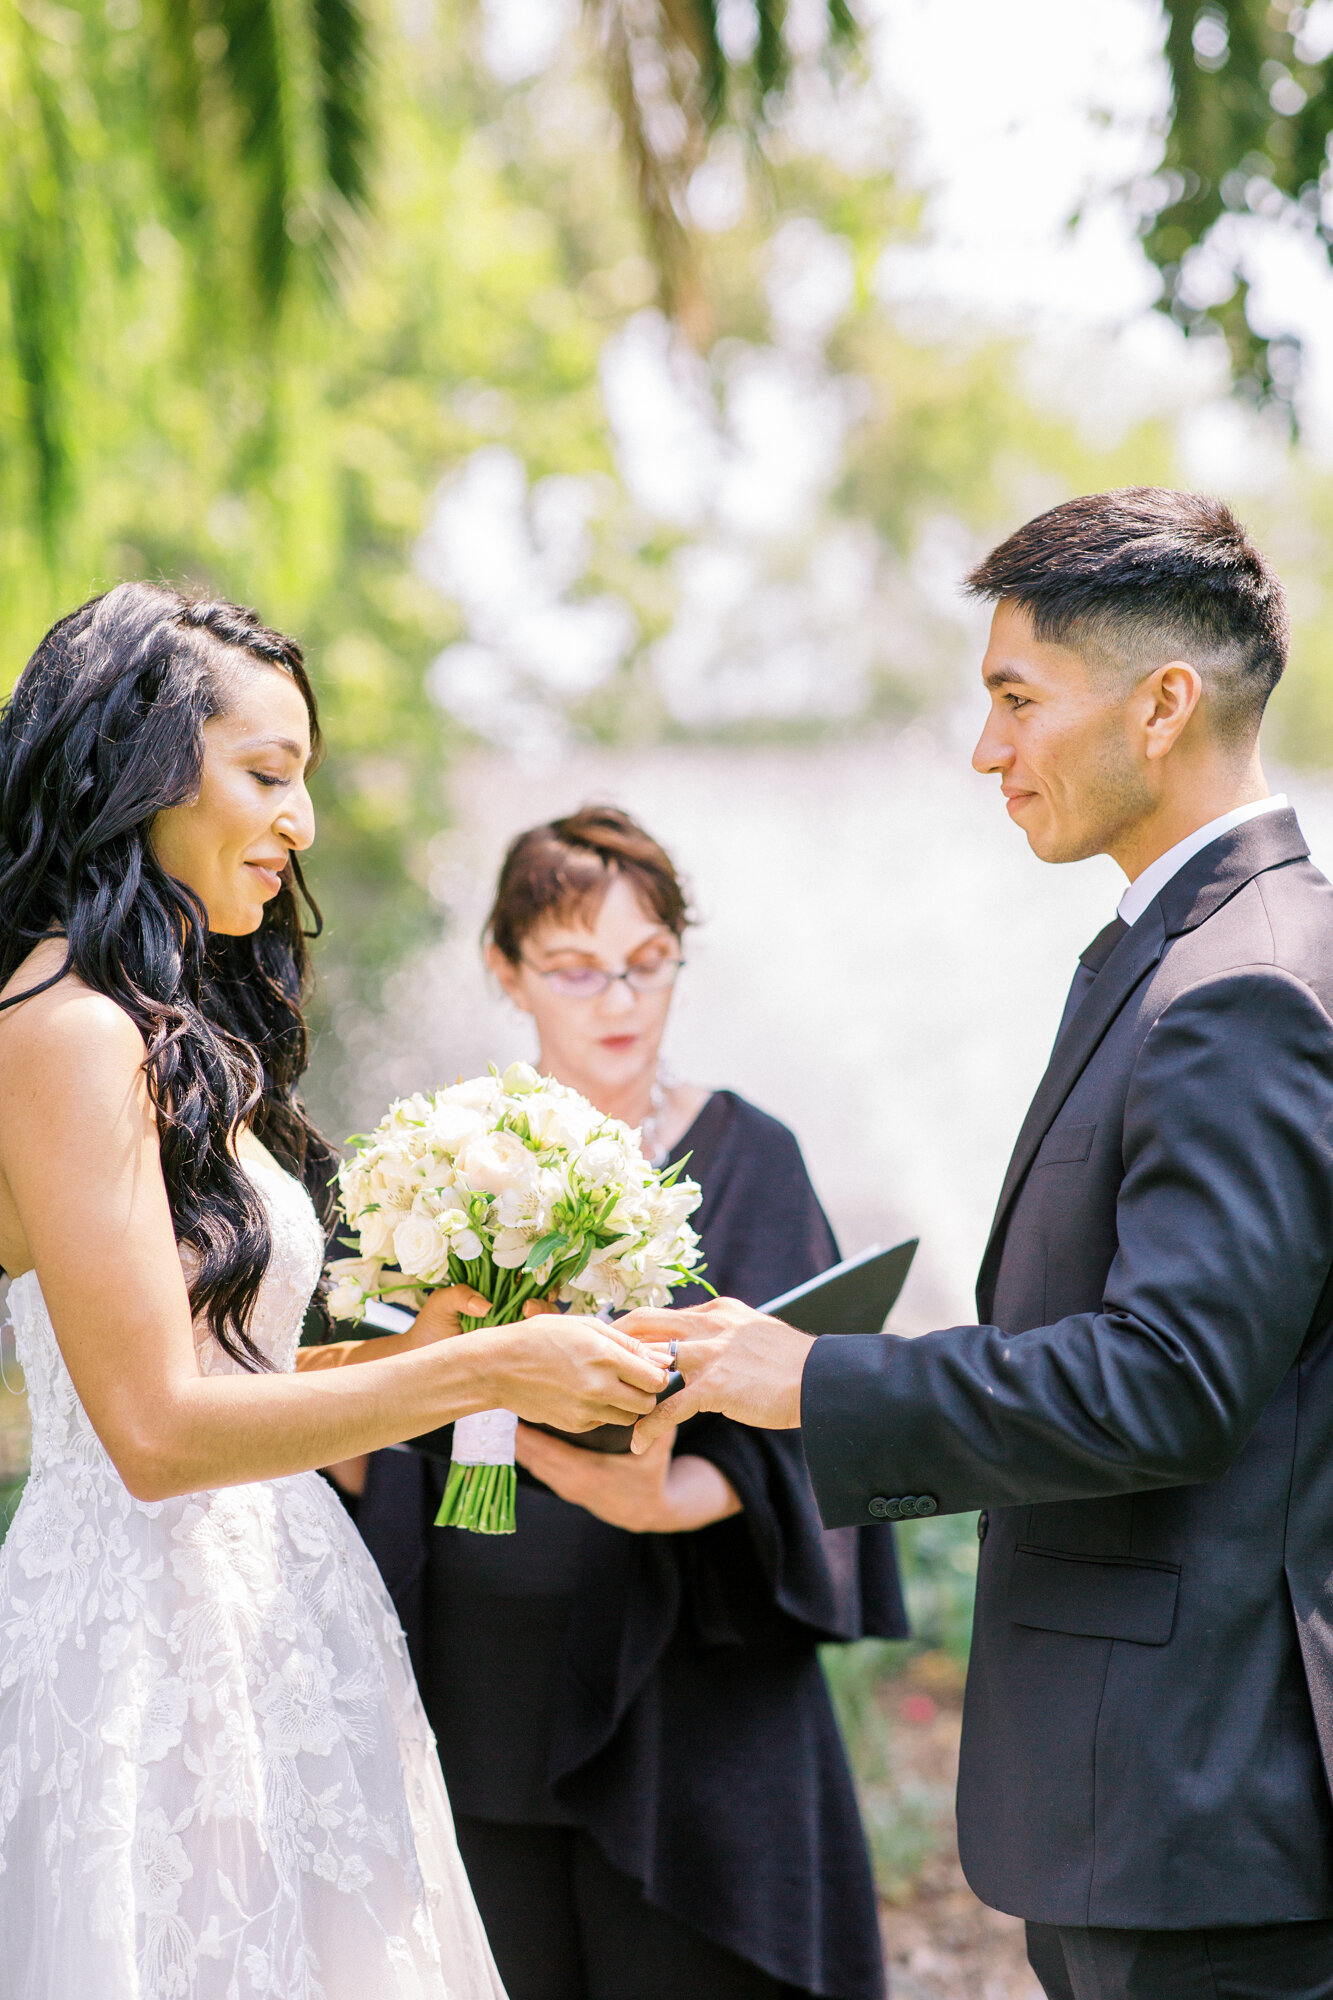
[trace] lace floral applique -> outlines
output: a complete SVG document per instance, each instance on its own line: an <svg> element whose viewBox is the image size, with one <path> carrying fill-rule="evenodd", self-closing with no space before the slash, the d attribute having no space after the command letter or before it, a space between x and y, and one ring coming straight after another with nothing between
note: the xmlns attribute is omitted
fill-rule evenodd
<svg viewBox="0 0 1333 2000"><path fill-rule="evenodd" d="M7 1967L21 1969L15 2000L84 1995L92 1966L101 2000L504 2000L454 1843L447 1799L396 1619L373 1565L337 1498L317 1473L146 1504L132 1499L85 1416L65 1366L34 1273L11 1286L11 1305L33 1423L33 1472L0 1555L0 1929ZM274 1249L252 1321L252 1335L280 1372L293 1369L303 1315L323 1258L323 1237L304 1190L276 1169L255 1169L271 1217ZM203 1328L196 1336L204 1373L236 1370Z"/></svg>

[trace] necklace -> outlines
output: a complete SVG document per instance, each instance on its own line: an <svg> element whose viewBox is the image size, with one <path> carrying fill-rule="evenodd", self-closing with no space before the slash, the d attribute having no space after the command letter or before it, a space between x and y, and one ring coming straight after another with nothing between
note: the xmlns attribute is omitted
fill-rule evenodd
<svg viewBox="0 0 1333 2000"><path fill-rule="evenodd" d="M643 1153L652 1165L657 1166L665 1155L666 1148L661 1144L660 1133L662 1118L668 1107L668 1092L659 1076L655 1074L650 1093L650 1110L641 1123L640 1140Z"/></svg>

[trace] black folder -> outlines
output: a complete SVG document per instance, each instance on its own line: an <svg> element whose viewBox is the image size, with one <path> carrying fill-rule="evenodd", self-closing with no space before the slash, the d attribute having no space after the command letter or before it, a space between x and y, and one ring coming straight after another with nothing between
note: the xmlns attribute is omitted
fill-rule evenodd
<svg viewBox="0 0 1333 2000"><path fill-rule="evenodd" d="M761 1312L814 1335L880 1333L898 1298L918 1248L919 1239L912 1238L886 1250L874 1246L760 1307Z"/></svg>

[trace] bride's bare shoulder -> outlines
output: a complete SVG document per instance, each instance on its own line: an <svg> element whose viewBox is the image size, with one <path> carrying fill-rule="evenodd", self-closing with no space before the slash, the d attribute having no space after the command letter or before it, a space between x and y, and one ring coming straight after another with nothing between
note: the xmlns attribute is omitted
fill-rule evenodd
<svg viewBox="0 0 1333 2000"><path fill-rule="evenodd" d="M123 1073L141 1066L146 1048L139 1030L126 1011L107 996L89 987L76 973L69 972L44 986L64 965L64 949L61 940L51 939L38 944L5 984L0 1000L13 1003L0 1008L0 1076L11 1064L35 1061L59 1065L49 1076L54 1085L58 1074L86 1077L90 1069Z"/></svg>

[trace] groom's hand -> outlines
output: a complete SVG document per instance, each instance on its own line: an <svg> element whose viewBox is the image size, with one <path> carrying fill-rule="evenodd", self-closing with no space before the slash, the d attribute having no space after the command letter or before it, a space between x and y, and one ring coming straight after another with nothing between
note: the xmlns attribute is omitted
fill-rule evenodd
<svg viewBox="0 0 1333 2000"><path fill-rule="evenodd" d="M700 1411L715 1411L757 1428L785 1429L799 1426L802 1373L814 1339L733 1299L720 1299L679 1311L638 1310L627 1315L617 1325L640 1341L657 1346L674 1339L678 1342L675 1364L687 1385L637 1424L631 1449L640 1453L650 1448L660 1434Z"/></svg>

